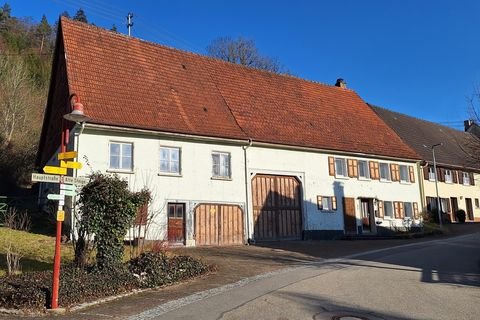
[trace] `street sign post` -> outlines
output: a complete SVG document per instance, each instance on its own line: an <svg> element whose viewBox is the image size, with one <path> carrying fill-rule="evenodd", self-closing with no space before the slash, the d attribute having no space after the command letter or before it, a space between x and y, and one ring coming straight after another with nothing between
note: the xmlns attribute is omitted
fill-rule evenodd
<svg viewBox="0 0 480 320"><path fill-rule="evenodd" d="M79 186L83 186L87 184L89 182L89 178L85 177L76 177L64 176L63 178L63 182L67 184L74 184Z"/></svg>
<svg viewBox="0 0 480 320"><path fill-rule="evenodd" d="M75 191L76 190L76 186L72 184L62 184L64 183L60 184L60 189L63 190Z"/></svg>
<svg viewBox="0 0 480 320"><path fill-rule="evenodd" d="M75 196L76 192L72 190L60 190L60 195L70 196L74 197L72 196Z"/></svg>
<svg viewBox="0 0 480 320"><path fill-rule="evenodd" d="M82 164L80 162L70 161L65 161L61 160L60 163L60 167L65 168L76 169L80 169L82 168Z"/></svg>
<svg viewBox="0 0 480 320"><path fill-rule="evenodd" d="M42 174L36 173L32 173L32 174L31 178L32 182L42 182L55 183L59 183L60 181L60 176L56 175Z"/></svg>
<svg viewBox="0 0 480 320"><path fill-rule="evenodd" d="M65 195L61 194L48 194L47 197L47 199L52 200L60 200L64 201L65 199Z"/></svg>

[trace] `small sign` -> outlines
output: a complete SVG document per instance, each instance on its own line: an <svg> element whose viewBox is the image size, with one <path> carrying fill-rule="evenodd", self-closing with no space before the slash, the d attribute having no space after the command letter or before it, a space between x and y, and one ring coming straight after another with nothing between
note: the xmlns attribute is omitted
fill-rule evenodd
<svg viewBox="0 0 480 320"><path fill-rule="evenodd" d="M59 221L64 221L65 216L65 212L63 210L59 210L58 209L57 214L56 220Z"/></svg>
<svg viewBox="0 0 480 320"><path fill-rule="evenodd" d="M76 192L72 190L60 190L60 195L69 196L75 196Z"/></svg>
<svg viewBox="0 0 480 320"><path fill-rule="evenodd" d="M89 180L89 178L85 177L74 177L66 176L64 177L63 178L63 182L67 184L73 184L81 186L88 184Z"/></svg>
<svg viewBox="0 0 480 320"><path fill-rule="evenodd" d="M59 194L48 194L47 197L47 199L52 200L62 200L62 202L65 198L65 195Z"/></svg>
<svg viewBox="0 0 480 320"><path fill-rule="evenodd" d="M75 191L76 190L76 186L72 184L62 184L64 183L60 184L60 189L63 190Z"/></svg>
<svg viewBox="0 0 480 320"><path fill-rule="evenodd" d="M66 175L67 173L67 168L58 167L52 166L44 166L43 169L44 172L47 173L51 174Z"/></svg>
<svg viewBox="0 0 480 320"><path fill-rule="evenodd" d="M69 161L65 161L61 160L60 163L60 167L65 168L76 169L80 169L82 168L82 164L79 162Z"/></svg>
<svg viewBox="0 0 480 320"><path fill-rule="evenodd" d="M31 180L32 178L32 182L42 182L55 183L59 183L60 181L60 177L56 175L42 174L36 173L32 173Z"/></svg>
<svg viewBox="0 0 480 320"><path fill-rule="evenodd" d="M78 152L76 151L72 151L68 152L58 153L58 160L74 159L75 158L78 156Z"/></svg>

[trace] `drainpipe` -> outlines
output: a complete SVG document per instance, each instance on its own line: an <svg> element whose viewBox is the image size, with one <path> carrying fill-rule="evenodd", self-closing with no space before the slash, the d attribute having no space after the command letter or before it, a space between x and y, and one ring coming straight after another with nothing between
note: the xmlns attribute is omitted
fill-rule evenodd
<svg viewBox="0 0 480 320"><path fill-rule="evenodd" d="M248 140L248 144L243 146L242 147L242 148L244 152L244 164L245 186L245 195L246 197L245 202L246 224L247 238L248 236L247 242L250 243L250 220L249 203L248 198L249 200L249 195L248 188L250 179L249 178L248 174L247 155L247 149L251 147L253 143L253 141L250 137Z"/></svg>
<svg viewBox="0 0 480 320"><path fill-rule="evenodd" d="M423 212L426 207L426 203L424 181L424 175L422 166L421 162L417 162L417 172L419 185L420 197L421 212ZM424 165L426 166L429 164L427 163ZM423 216L421 222L423 223Z"/></svg>
<svg viewBox="0 0 480 320"><path fill-rule="evenodd" d="M71 214L71 221L70 219L71 225L70 240L74 240L72 239L78 235L74 234L76 231L76 222L75 218L76 206L76 194L72 199L72 204L70 212ZM80 136L83 132L85 127L85 122L82 122L78 133L75 132L74 135L73 151L77 151L78 153L79 147L79 141ZM78 170L73 170L73 177L77 177L78 175ZM77 161L79 160L78 158Z"/></svg>

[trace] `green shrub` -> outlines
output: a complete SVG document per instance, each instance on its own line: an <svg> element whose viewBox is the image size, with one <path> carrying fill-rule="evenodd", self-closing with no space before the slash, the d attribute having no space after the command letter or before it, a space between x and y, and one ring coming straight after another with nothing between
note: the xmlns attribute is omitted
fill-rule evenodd
<svg viewBox="0 0 480 320"><path fill-rule="evenodd" d="M459 223L465 223L466 219L466 213L463 209L459 209L455 214L456 214L457 219Z"/></svg>
<svg viewBox="0 0 480 320"><path fill-rule="evenodd" d="M49 297L52 278L51 272L31 272L33 273L28 273L0 278L0 307L8 309L39 310L43 310L46 306L48 297Z"/></svg>

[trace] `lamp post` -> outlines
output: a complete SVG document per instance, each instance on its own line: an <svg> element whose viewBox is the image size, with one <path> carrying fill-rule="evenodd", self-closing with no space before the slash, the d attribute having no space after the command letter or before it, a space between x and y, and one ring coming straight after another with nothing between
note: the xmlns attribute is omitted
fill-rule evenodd
<svg viewBox="0 0 480 320"><path fill-rule="evenodd" d="M439 220L439 224L440 228L443 228L442 218L441 211L439 194L438 189L438 181L437 170L435 152L435 148L444 144L442 143L439 143L435 144L430 147L432 151L434 170L435 184L436 192L437 212ZM428 147L425 144L424 147Z"/></svg>
<svg viewBox="0 0 480 320"><path fill-rule="evenodd" d="M84 113L84 109L76 94L70 94L69 101L70 105L66 111L72 111L63 115L62 122L61 149L62 154L66 151L69 141L69 130L66 125L66 120L78 123L82 123L87 121L90 119ZM55 249L53 273L52 298L51 307L53 309L58 308L59 276L60 276L60 263L62 223L63 222L57 218L56 227L56 232ZM59 201L58 211L63 211L63 204Z"/></svg>

